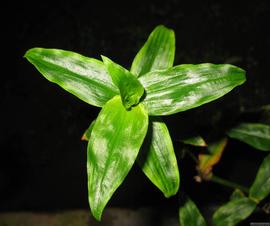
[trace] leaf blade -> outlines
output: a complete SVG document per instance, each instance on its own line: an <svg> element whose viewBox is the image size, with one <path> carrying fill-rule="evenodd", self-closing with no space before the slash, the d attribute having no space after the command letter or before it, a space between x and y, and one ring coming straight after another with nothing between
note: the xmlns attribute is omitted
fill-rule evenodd
<svg viewBox="0 0 270 226"><path fill-rule="evenodd" d="M234 226L238 224L241 221L245 219L254 211L256 207L256 203L248 198L244 197L241 198L233 199L216 210L213 216L213 221L214 225L219 226Z"/></svg>
<svg viewBox="0 0 270 226"><path fill-rule="evenodd" d="M136 77L127 70L121 66L115 63L111 60L108 58L104 56L102 56L103 61L108 71L111 76L114 83L119 89L121 95L122 101L124 106L128 109L132 106L138 104L144 92L144 88L143 87Z"/></svg>
<svg viewBox="0 0 270 226"><path fill-rule="evenodd" d="M237 86L242 84L245 80L245 71L235 66L229 65L228 64L218 65L206 63L204 64L193 65L189 64L179 65L167 70L153 71L138 78L144 87L146 92L146 96L143 102L148 110L149 115L168 115L194 108L214 100L224 95Z"/></svg>
<svg viewBox="0 0 270 226"><path fill-rule="evenodd" d="M88 181L89 201L91 210L96 219L100 220L102 212L107 203L115 191L120 185L130 170L136 158L147 131L148 123L148 116L141 104L140 104L128 111L122 105L120 96L116 96L105 104L95 122L88 145L87 164Z"/></svg>
<svg viewBox="0 0 270 226"><path fill-rule="evenodd" d="M141 150L138 156L137 161L139 165L145 174L155 186L157 186L163 193L165 197L169 197L176 194L179 188L180 182L180 178L179 171L176 158L174 151L173 144L169 132L165 123L160 120L154 120L150 120L148 132Z"/></svg>
<svg viewBox="0 0 270 226"><path fill-rule="evenodd" d="M250 189L249 193L249 197L259 202L269 195L270 193L270 154L268 154L263 161L258 171L255 179Z"/></svg>
<svg viewBox="0 0 270 226"><path fill-rule="evenodd" d="M180 225L183 226L207 226L205 220L201 214L198 208L194 202L190 199L188 197L182 207L179 208L179 215Z"/></svg>
<svg viewBox="0 0 270 226"><path fill-rule="evenodd" d="M96 120L93 120L89 126L85 131L81 138L81 140L85 141L89 141L93 128L94 125Z"/></svg>
<svg viewBox="0 0 270 226"><path fill-rule="evenodd" d="M161 25L155 28L151 33L146 42L134 58L130 72L138 76L156 70L165 69L173 66L174 57L175 53L175 38L174 31L165 27Z"/></svg>
<svg viewBox="0 0 270 226"><path fill-rule="evenodd" d="M191 137L181 140L181 142L183 142L184 144L193 145L191 146L206 147L207 145L207 144L204 139L200 136L199 135L197 136Z"/></svg>
<svg viewBox="0 0 270 226"><path fill-rule="evenodd" d="M241 123L239 125L227 132L227 135L232 138L239 140L259 150L264 151L270 151L270 126L265 124L253 123Z"/></svg>
<svg viewBox="0 0 270 226"><path fill-rule="evenodd" d="M199 160L198 164L197 169L200 175L201 176L206 179L211 177L213 167L219 162L221 158L225 148L227 144L227 138L223 138L221 139L208 145L207 149L209 153L210 154L199 154Z"/></svg>
<svg viewBox="0 0 270 226"><path fill-rule="evenodd" d="M102 107L109 99L118 94L117 87L113 84L102 62L92 58L89 58L73 52L57 49L33 48L26 52L25 56L29 62L33 64L42 75L48 80L56 84L85 102L91 105Z"/></svg>

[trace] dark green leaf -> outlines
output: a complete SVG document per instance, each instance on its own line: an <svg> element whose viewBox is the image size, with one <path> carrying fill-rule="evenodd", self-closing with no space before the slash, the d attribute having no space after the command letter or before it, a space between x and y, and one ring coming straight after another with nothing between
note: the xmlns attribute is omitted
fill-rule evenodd
<svg viewBox="0 0 270 226"><path fill-rule="evenodd" d="M249 196L257 202L261 201L262 200L267 197L270 193L270 153L263 161L260 167L256 176L255 180L250 189Z"/></svg>
<svg viewBox="0 0 270 226"><path fill-rule="evenodd" d="M165 197L169 197L176 194L179 188L180 179L178 167L170 135L165 123L159 120L159 121L150 120L148 132L145 141L143 145L143 149L140 153L137 160L142 169L145 174L163 193Z"/></svg>
<svg viewBox="0 0 270 226"><path fill-rule="evenodd" d="M236 127L232 129L227 133L229 137L234 138L246 143L259 150L266 151L270 151L270 126L265 124L251 123L242 123Z"/></svg>
<svg viewBox="0 0 270 226"><path fill-rule="evenodd" d="M231 193L230 200L234 200L245 197L245 195L241 190L237 189L236 188L232 194Z"/></svg>
<svg viewBox="0 0 270 226"><path fill-rule="evenodd" d="M157 26L150 35L147 41L141 49L137 54L132 64L131 73L139 76L154 70L166 69L173 66L174 57L175 53L175 38L174 31L163 26Z"/></svg>
<svg viewBox="0 0 270 226"><path fill-rule="evenodd" d="M148 116L142 105L140 104L127 111L122 104L120 96L116 96L105 104L97 118L92 130L91 137L88 144L87 171L88 175L88 181L89 201L92 212L96 219L100 220L104 208L114 192L121 184L131 168L136 158L147 131L148 125Z"/></svg>
<svg viewBox="0 0 270 226"><path fill-rule="evenodd" d="M111 98L119 93L117 87L112 82L111 78L102 62L92 58L88 58L79 54L73 52L55 49L34 48L27 51L25 55L29 62L31 62L45 78L52 82L57 84L66 90L89 104L101 107Z"/></svg>
<svg viewBox="0 0 270 226"><path fill-rule="evenodd" d="M204 219L199 210L195 204L191 199L187 199L183 205L179 210L179 215L180 225L183 226L206 226L206 223Z"/></svg>
<svg viewBox="0 0 270 226"><path fill-rule="evenodd" d="M256 203L248 198L244 197L232 200L227 203L219 208L218 209L214 214L213 217L213 222L215 226L234 226L238 224L241 221L245 219L254 211L256 207Z"/></svg>
<svg viewBox="0 0 270 226"><path fill-rule="evenodd" d="M109 58L102 56L103 61L106 66L109 73L110 74L115 85L119 88L123 104L124 105L126 109L128 109L132 106L138 104L144 92L144 89L136 77L127 70L126 69L110 60Z"/></svg>
<svg viewBox="0 0 270 226"><path fill-rule="evenodd" d="M150 72L140 77L139 78L146 91L146 97L143 102L147 108L150 115L168 115L194 108L214 100L224 95L230 91L235 87L242 84L245 80L245 71L235 66L226 64L221 65L217 65L206 63L207 64L190 65L192 64L180 65L166 70Z"/></svg>
<svg viewBox="0 0 270 226"><path fill-rule="evenodd" d="M200 136L194 136L196 137L192 137L182 140L181 141L185 144L187 144L195 146L203 147L207 146L207 145L204 139Z"/></svg>
<svg viewBox="0 0 270 226"><path fill-rule="evenodd" d="M92 130L96 120L93 120L88 128L84 133L81 139L81 140L88 141L89 141L91 134Z"/></svg>

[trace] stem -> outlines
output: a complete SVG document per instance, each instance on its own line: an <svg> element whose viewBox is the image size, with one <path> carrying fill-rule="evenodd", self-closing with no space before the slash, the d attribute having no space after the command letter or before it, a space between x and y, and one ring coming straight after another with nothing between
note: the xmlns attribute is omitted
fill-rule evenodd
<svg viewBox="0 0 270 226"><path fill-rule="evenodd" d="M235 189L237 188L246 193L250 192L249 191L249 188L246 187L230 181L224 179L214 175L213 174L210 180L211 181L225 186Z"/></svg>
<svg viewBox="0 0 270 226"><path fill-rule="evenodd" d="M198 163L198 159L197 158L189 149L185 149L186 153L189 153L187 154L191 157L194 162Z"/></svg>

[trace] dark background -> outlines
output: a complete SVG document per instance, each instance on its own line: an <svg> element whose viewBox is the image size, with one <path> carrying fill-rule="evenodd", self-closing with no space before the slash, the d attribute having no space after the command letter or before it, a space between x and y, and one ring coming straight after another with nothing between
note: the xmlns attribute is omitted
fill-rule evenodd
<svg viewBox="0 0 270 226"><path fill-rule="evenodd" d="M2 49L8 49L3 55L5 59L2 66L6 69L1 73L1 122L0 139L1 143L0 168L0 211L40 210L51 211L78 208L88 208L86 168L86 143L80 140L82 134L99 112L98 108L90 106L43 78L34 67L23 58L25 51L33 47L57 48L78 52L87 56L99 58L101 54L109 57L120 64L128 68L137 52L156 25L163 24L175 30L176 36L176 49L175 64L208 62L217 63L230 63L244 68L247 73L247 82L234 90L223 98L200 108L181 113L165 118L174 141L182 178L182 189L192 197L201 208L210 203L217 203L228 200L231 191L210 183L196 184L192 178L196 174L193 163L188 159L181 160L180 155L182 145L177 141L188 134L198 132L209 140L224 134L225 129L239 121L267 122L268 119L255 111L261 106L270 103L269 79L270 25L270 3L266 0L240 3L225 1L200 1L187 3L182 1L132 1L124 3L97 1L75 1L49 2L44 1L16 3L11 2L7 9L7 16L3 18L6 41L2 43ZM129 175L110 201L108 206L117 206L131 208L146 206L165 207L176 212L179 196L167 200L147 179L135 165ZM236 141L230 141L220 165L215 168L215 172L224 178L231 179L247 186L253 181L257 169L265 154Z"/></svg>

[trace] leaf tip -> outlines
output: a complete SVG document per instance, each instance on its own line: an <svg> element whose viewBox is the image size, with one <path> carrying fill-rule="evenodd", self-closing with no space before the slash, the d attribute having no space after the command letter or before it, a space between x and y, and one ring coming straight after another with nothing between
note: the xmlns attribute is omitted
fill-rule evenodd
<svg viewBox="0 0 270 226"><path fill-rule="evenodd" d="M86 133L84 133L81 138L81 141L89 141L89 137L87 137Z"/></svg>
<svg viewBox="0 0 270 226"><path fill-rule="evenodd" d="M91 213L92 211L92 215L97 221L101 221L102 213L102 211L98 211L92 210Z"/></svg>
<svg viewBox="0 0 270 226"><path fill-rule="evenodd" d="M103 55L101 55L102 60L105 65L106 65L112 61L107 57Z"/></svg>

